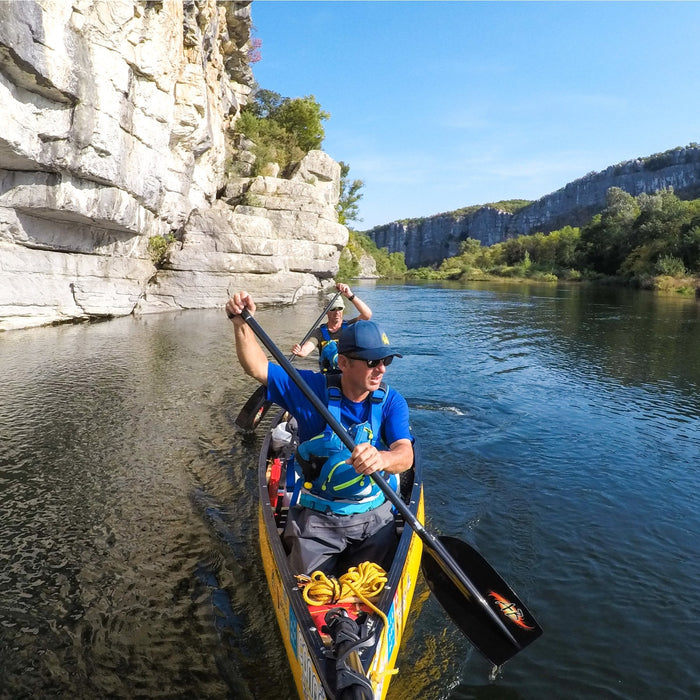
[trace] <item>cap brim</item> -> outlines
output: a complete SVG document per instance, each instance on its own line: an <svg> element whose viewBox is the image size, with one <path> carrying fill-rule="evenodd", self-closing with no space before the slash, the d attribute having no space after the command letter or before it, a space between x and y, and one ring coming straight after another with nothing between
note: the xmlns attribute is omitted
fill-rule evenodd
<svg viewBox="0 0 700 700"><path fill-rule="evenodd" d="M353 352L352 350L345 353L347 356L366 360L379 360L389 356L402 358L402 354L385 347L381 347L383 348L369 349Z"/></svg>

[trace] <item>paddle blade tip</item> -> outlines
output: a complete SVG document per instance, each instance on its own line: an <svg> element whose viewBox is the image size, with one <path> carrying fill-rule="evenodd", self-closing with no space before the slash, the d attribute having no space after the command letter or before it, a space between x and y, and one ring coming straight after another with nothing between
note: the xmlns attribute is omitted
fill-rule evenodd
<svg viewBox="0 0 700 700"><path fill-rule="evenodd" d="M500 617L509 633L510 640L476 597L458 588L447 575L430 550L424 550L422 561L422 570L429 587L443 608L457 626L484 657L496 666L500 666L541 636L543 630L522 602L508 585L478 552L462 541L452 537L439 537L440 541L470 580L490 608Z"/></svg>

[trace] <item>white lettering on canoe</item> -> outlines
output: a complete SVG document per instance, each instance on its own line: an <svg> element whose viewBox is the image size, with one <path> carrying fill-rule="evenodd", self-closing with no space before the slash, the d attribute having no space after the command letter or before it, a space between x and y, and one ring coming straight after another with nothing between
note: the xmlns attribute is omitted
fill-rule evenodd
<svg viewBox="0 0 700 700"><path fill-rule="evenodd" d="M316 671L301 630L297 627L297 657L300 664L302 675L302 684L304 695L304 700L326 700L326 695Z"/></svg>

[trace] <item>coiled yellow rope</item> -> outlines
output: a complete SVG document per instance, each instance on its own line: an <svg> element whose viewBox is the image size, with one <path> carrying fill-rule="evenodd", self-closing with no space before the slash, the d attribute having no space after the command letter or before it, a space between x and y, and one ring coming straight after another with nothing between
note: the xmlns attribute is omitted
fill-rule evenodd
<svg viewBox="0 0 700 700"><path fill-rule="evenodd" d="M387 581L386 572L378 565L372 562L363 562L356 567L352 567L338 579L326 576L323 572L317 570L310 575L297 575L298 584L303 590L303 596L306 603L312 606L325 605L353 601L353 594L379 616L383 620L385 630L389 630L389 623L386 615L368 599L376 598L383 589ZM383 677L397 674L399 669L376 671L370 675L374 685L379 683ZM382 637L381 645L383 650L386 643L386 632Z"/></svg>
<svg viewBox="0 0 700 700"><path fill-rule="evenodd" d="M387 580L386 572L379 566L372 562L363 562L356 567L352 567L338 579L334 577L329 577L321 571L314 571L310 576L298 575L299 586L303 588L303 597L307 604L312 606L331 604L351 600L354 595L375 610L368 599L376 598L383 589Z"/></svg>

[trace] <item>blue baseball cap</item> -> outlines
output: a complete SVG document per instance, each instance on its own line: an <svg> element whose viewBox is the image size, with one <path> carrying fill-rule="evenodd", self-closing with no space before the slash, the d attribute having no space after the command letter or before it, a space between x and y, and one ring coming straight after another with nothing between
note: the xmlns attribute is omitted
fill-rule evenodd
<svg viewBox="0 0 700 700"><path fill-rule="evenodd" d="M391 356L402 357L400 353L393 350L387 336L374 321L361 320L347 326L341 332L338 343L338 353L348 356L368 360L376 360Z"/></svg>

